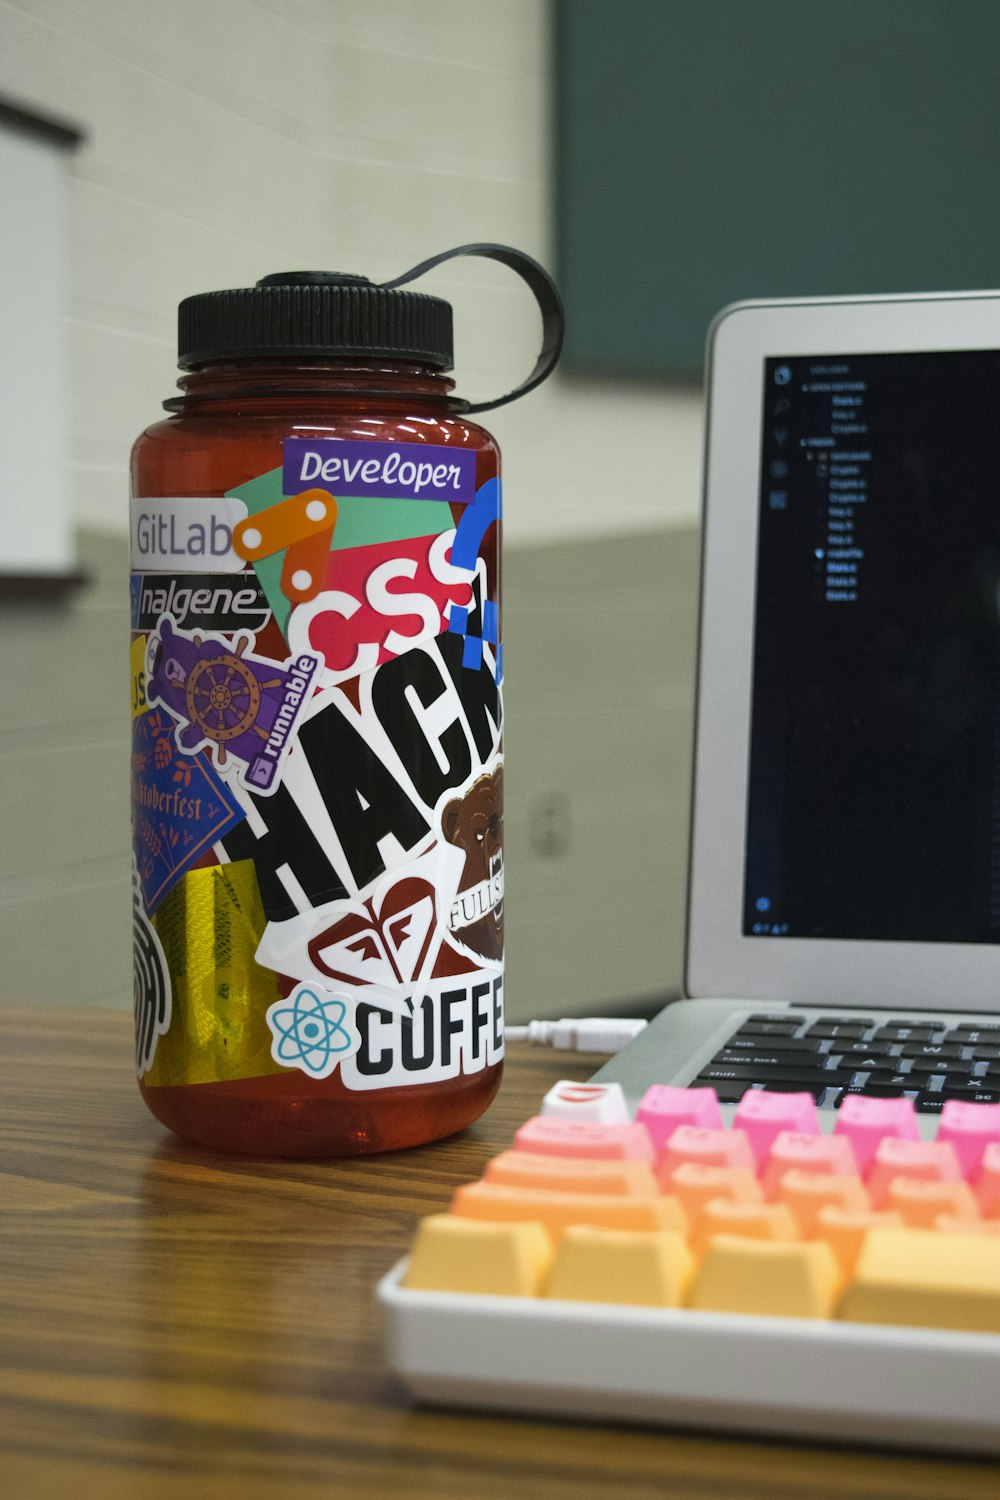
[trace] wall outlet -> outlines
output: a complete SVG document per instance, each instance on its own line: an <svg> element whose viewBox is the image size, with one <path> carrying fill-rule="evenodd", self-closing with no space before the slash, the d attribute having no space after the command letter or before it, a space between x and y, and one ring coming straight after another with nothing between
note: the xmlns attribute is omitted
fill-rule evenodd
<svg viewBox="0 0 1000 1500"><path fill-rule="evenodd" d="M571 843L570 797L564 792L553 789L535 793L529 804L530 847L540 858L555 859L563 857L569 850Z"/></svg>

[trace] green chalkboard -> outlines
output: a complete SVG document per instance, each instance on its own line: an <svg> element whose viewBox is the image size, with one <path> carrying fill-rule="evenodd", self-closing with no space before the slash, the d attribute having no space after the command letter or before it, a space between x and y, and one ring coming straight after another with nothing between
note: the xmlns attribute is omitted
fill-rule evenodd
<svg viewBox="0 0 1000 1500"><path fill-rule="evenodd" d="M975 289L1000 286L1000 0L609 0L556 0L556 194L559 276L568 311L567 366L578 371L694 379L700 374L706 326L721 305L747 297Z"/></svg>

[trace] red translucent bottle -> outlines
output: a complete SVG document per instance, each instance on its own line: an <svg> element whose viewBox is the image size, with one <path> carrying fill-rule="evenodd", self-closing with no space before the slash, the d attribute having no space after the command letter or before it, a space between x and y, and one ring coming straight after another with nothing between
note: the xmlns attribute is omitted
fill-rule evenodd
<svg viewBox="0 0 1000 1500"><path fill-rule="evenodd" d="M133 809L136 1053L141 1092L154 1116L182 1137L207 1147L268 1156L320 1157L397 1149L449 1135L481 1115L500 1084L503 1049L503 751L499 448L453 393L451 307L442 300L329 273L286 273L247 289L191 297L180 308L180 395L134 445L131 468ZM542 378L558 356L559 301L541 268L503 247L465 247L504 260L531 280L546 319L547 347L529 385Z"/></svg>

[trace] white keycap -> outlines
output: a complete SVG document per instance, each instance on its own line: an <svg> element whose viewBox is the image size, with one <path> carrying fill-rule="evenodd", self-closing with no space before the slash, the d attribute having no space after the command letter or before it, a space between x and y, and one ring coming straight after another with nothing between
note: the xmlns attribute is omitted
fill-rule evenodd
<svg viewBox="0 0 1000 1500"><path fill-rule="evenodd" d="M600 1085L561 1080L550 1089L543 1100L540 1113L545 1117L604 1124L626 1124L631 1119L621 1085L617 1083Z"/></svg>

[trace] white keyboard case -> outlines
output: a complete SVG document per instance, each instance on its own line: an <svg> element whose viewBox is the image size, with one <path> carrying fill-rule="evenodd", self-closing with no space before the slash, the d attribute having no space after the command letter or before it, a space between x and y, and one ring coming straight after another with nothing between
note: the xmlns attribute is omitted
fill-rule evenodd
<svg viewBox="0 0 1000 1500"><path fill-rule="evenodd" d="M433 1404L672 1427L738 1431L764 1435L1000 1455L1000 1336L888 1326L408 1290L401 1284L408 1261L402 1260L378 1284L390 1365L417 1399Z"/></svg>

